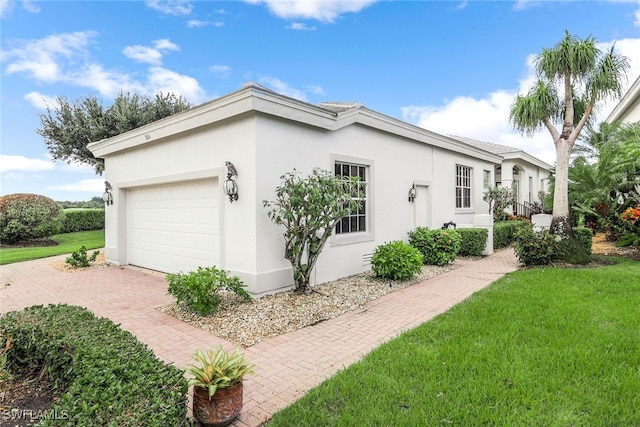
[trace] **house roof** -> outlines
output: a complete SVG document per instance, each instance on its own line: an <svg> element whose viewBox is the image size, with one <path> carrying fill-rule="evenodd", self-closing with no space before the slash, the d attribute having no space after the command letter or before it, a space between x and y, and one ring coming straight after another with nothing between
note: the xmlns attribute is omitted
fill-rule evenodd
<svg viewBox="0 0 640 427"><path fill-rule="evenodd" d="M166 138L220 121L230 119L246 113L258 113L277 117L329 130L337 130L354 124L358 124L429 145L499 164L504 156L477 145L442 135L371 110L356 102L327 102L315 105L277 93L254 82L249 82L237 91L171 116L111 138L92 143L88 147L96 157L102 158L121 151L157 142Z"/></svg>
<svg viewBox="0 0 640 427"><path fill-rule="evenodd" d="M496 154L506 159L519 159L527 162L547 170L553 170L552 166L533 156L521 149L491 142L482 141L470 138L452 135L450 137L477 147L481 148L494 154Z"/></svg>
<svg viewBox="0 0 640 427"><path fill-rule="evenodd" d="M612 123L620 120L624 116L628 113L640 96L640 75L631 86L619 102L614 109L609 115L605 121L608 123Z"/></svg>

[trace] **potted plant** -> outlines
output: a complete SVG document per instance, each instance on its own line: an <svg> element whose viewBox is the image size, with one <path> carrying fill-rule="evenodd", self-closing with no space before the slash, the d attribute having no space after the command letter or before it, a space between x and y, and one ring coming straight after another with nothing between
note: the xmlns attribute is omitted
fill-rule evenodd
<svg viewBox="0 0 640 427"><path fill-rule="evenodd" d="M230 355L219 344L216 350L209 350L205 353L197 349L192 358L198 363L190 366L186 370L194 377L189 380L189 384L193 386L193 414L196 420L206 426L215 427L227 426L240 414L243 403L243 385L242 380L245 375L254 374L253 365L249 365L243 353L237 349Z"/></svg>

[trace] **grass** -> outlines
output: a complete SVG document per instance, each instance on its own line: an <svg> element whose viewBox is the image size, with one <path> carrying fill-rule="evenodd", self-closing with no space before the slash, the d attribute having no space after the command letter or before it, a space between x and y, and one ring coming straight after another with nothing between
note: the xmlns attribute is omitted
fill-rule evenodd
<svg viewBox="0 0 640 427"><path fill-rule="evenodd" d="M447 312L383 345L358 362L313 389L297 402L275 414L268 426L475 426L479 425L610 426L640 426L640 299L640 263L621 259L617 265L578 269L538 268L519 271L506 276Z"/></svg>
<svg viewBox="0 0 640 427"><path fill-rule="evenodd" d="M0 265L1 265L47 257L71 253L78 250L83 245L88 249L95 249L104 247L105 241L105 237L104 230L95 230L93 231L85 231L55 235L50 238L59 243L55 246L26 247L16 248L9 246L2 246L0 249Z"/></svg>

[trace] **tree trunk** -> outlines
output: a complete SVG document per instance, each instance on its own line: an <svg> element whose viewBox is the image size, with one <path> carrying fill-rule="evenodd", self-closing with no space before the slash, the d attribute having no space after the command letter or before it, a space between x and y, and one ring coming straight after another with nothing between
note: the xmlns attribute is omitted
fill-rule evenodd
<svg viewBox="0 0 640 427"><path fill-rule="evenodd" d="M561 237L556 246L557 246L558 257L563 260L575 264L584 264L589 261L589 257L586 251L579 242L575 236L572 230L568 198L568 178L569 160L573 144L568 140L561 137L556 143L556 171L552 222L550 228L550 232L555 235Z"/></svg>

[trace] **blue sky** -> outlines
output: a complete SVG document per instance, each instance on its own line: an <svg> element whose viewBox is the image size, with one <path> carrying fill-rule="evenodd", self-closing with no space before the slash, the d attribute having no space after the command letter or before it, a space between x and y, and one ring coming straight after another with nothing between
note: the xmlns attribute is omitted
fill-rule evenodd
<svg viewBox="0 0 640 427"><path fill-rule="evenodd" d="M26 1L0 0L1 25L0 64L1 80L0 195L22 192L42 194L57 200L87 200L102 193L104 176L96 176L90 168L51 161L42 138L36 133L39 117L58 95L73 100L93 94L109 105L120 90L152 95L159 91L179 93L196 105L237 90L250 80L281 93L312 103L327 101L356 101L376 111L440 133L464 136L519 147L553 165L555 156L548 132L527 139L513 130L508 123L508 110L517 92L524 92L533 80L532 57L561 40L566 29L578 37L594 36L605 50L614 42L617 50L631 59L629 85L640 73L640 1L444 1L308 0L197 1ZM603 120L613 106L612 102L599 113Z"/></svg>

